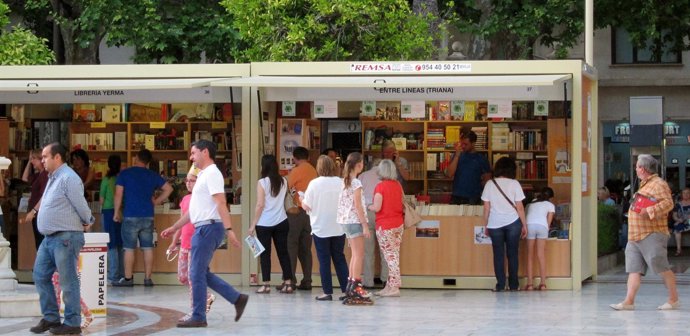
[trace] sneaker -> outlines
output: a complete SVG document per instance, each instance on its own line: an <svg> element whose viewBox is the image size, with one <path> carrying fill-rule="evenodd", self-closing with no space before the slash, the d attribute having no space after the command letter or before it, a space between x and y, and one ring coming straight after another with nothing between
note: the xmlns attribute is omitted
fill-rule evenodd
<svg viewBox="0 0 690 336"><path fill-rule="evenodd" d="M187 320L182 322L178 322L176 326L179 328L200 328L207 327L207 322L205 321L195 321L190 318L190 319Z"/></svg>
<svg viewBox="0 0 690 336"><path fill-rule="evenodd" d="M216 298L215 295L211 294L210 294L207 299L206 312L207 315L210 312L212 304L213 304Z"/></svg>
<svg viewBox="0 0 690 336"><path fill-rule="evenodd" d="M123 277L124 278L122 278L116 282L115 281L112 285L116 287L133 287L134 283L133 284L133 279L127 279Z"/></svg>
<svg viewBox="0 0 690 336"><path fill-rule="evenodd" d="M48 321L44 319L41 319L37 325L33 327L29 328L32 333L36 333L38 334L43 333L47 331L51 328L60 326L62 322L58 321L53 321L55 322Z"/></svg>
<svg viewBox="0 0 690 336"><path fill-rule="evenodd" d="M248 295L244 294L240 294L239 298L238 299L235 303L236 314L235 318L235 322L239 321L243 313L249 298Z"/></svg>
<svg viewBox="0 0 690 336"><path fill-rule="evenodd" d="M396 288L390 288L389 290L385 292L380 294L381 297L399 297L400 295L400 290Z"/></svg>
<svg viewBox="0 0 690 336"><path fill-rule="evenodd" d="M144 286L147 287L153 287L154 285L153 280L149 278L150 279L144 279Z"/></svg>
<svg viewBox="0 0 690 336"><path fill-rule="evenodd" d="M77 335L81 334L81 328L77 326L76 327L63 324L59 326L53 327L49 329L51 334L56 335L66 335L77 334Z"/></svg>
<svg viewBox="0 0 690 336"><path fill-rule="evenodd" d="M82 323L81 328L83 329L88 328L93 321L93 317L91 316L86 316L82 319Z"/></svg>
<svg viewBox="0 0 690 336"><path fill-rule="evenodd" d="M178 323L184 322L190 320L192 316L192 313L188 313L182 317L179 320L178 318Z"/></svg>

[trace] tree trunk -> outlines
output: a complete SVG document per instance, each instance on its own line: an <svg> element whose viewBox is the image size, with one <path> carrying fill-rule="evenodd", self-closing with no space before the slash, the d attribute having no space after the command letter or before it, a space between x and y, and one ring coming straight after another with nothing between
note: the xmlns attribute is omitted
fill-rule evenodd
<svg viewBox="0 0 690 336"><path fill-rule="evenodd" d="M413 0L412 12L420 16L425 16L429 14L433 15L435 19L429 22L429 32L433 39L433 44L437 52L433 59L439 59L441 54L445 57L448 53L446 40L445 43L446 47L442 48L440 39L439 28L442 19L439 17L439 13L437 0Z"/></svg>

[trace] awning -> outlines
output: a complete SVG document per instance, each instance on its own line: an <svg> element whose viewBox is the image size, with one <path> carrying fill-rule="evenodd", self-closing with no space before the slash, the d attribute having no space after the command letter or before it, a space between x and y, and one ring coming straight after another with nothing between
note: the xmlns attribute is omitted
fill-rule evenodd
<svg viewBox="0 0 690 336"><path fill-rule="evenodd" d="M232 80L229 78L175 78L173 79L107 79L103 80L81 79L49 80L36 80L32 79L20 80L0 80L0 91L64 91L87 90L140 90L163 89L187 89L203 87L207 87L211 82L219 80Z"/></svg>
<svg viewBox="0 0 690 336"><path fill-rule="evenodd" d="M341 77L333 76L329 77L317 76L258 76L211 81L210 86L241 86L287 88L293 87L310 88L350 88L363 87L378 88L393 87L397 88L412 87L509 87L532 86L553 86L558 83L572 78L571 74L552 74L548 75L470 75L448 76L433 76L429 75L421 76L353 76Z"/></svg>

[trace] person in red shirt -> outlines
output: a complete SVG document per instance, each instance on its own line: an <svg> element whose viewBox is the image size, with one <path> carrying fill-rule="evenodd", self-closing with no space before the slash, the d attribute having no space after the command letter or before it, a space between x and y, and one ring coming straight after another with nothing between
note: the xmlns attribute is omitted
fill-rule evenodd
<svg viewBox="0 0 690 336"><path fill-rule="evenodd" d="M373 203L369 206L369 210L376 212L376 235L381 251L385 258L389 271L389 275L385 288L374 295L386 297L395 297L400 296L401 277L400 274L400 247L404 230L404 213L402 201L403 197L403 190L401 185L398 181L397 170L395 163L391 160L385 159L379 163L378 172L381 180L374 190L374 196Z"/></svg>

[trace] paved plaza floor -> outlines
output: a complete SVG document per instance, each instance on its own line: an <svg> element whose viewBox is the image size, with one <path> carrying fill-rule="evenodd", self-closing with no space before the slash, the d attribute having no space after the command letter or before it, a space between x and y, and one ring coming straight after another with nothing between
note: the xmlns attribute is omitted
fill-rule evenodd
<svg viewBox="0 0 690 336"><path fill-rule="evenodd" d="M294 294L280 294L274 290L269 294L254 294L255 287L240 288L251 296L246 310L240 322L234 322L234 306L221 299L216 301L208 318L208 327L197 329L179 329L175 327L176 320L187 312L189 303L187 288L180 286L166 286L122 288L109 288L108 318L97 318L91 326L83 331L84 335L365 335L558 335L688 335L690 331L690 277L688 273L689 258L673 258L672 262L678 274L681 308L675 311L659 311L655 308L666 301L666 291L658 278L650 277L644 280L638 298L635 311L614 311L607 306L621 301L625 294L625 274L620 267L600 276L598 282L586 282L581 291L530 291L495 293L485 290L402 290L400 298L380 298L371 306L344 306L339 301L325 302L314 301L314 297L321 292L317 286L311 291L298 291ZM0 335L26 335L39 318L0 318Z"/></svg>

